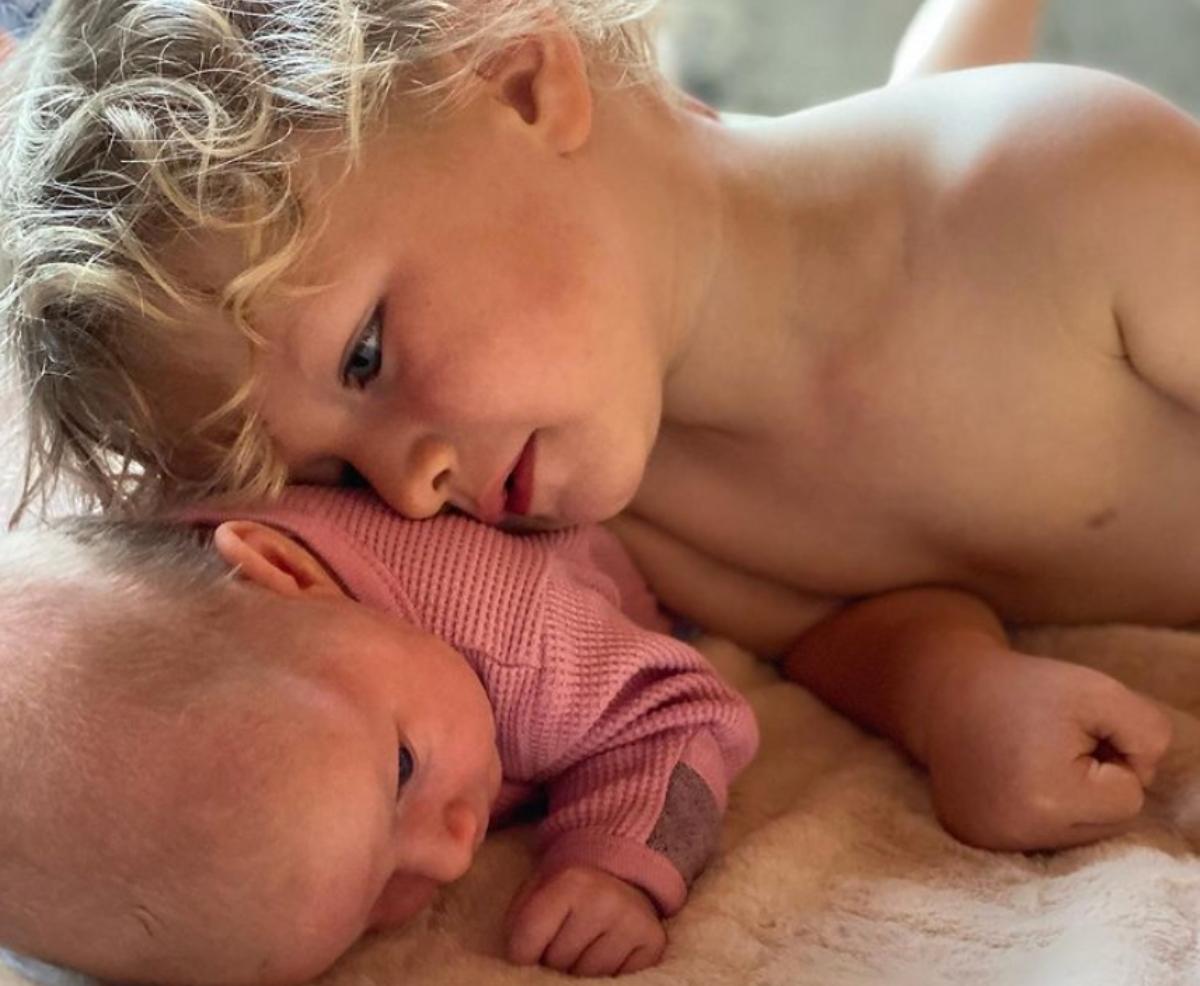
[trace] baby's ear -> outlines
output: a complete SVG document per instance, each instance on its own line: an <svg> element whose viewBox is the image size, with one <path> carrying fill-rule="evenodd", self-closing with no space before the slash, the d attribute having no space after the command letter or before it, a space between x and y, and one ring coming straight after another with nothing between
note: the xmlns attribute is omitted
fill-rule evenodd
<svg viewBox="0 0 1200 986"><path fill-rule="evenodd" d="M222 523L214 530L213 543L218 554L235 569L240 577L284 596L344 596L343 590L317 557L286 534L272 527L251 520L235 520Z"/></svg>
<svg viewBox="0 0 1200 986"><path fill-rule="evenodd" d="M558 153L567 155L586 144L591 132L593 99L586 60L576 36L557 25L542 32L519 39L488 59L478 71L493 99L515 112L531 131L544 139Z"/></svg>

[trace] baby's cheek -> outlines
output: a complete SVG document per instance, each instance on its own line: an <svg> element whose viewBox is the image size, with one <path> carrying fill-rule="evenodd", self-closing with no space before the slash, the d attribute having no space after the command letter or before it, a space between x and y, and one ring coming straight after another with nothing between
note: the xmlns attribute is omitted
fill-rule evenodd
<svg viewBox="0 0 1200 986"><path fill-rule="evenodd" d="M369 930L382 930L399 927L405 924L431 903L439 887L436 882L427 878L405 874L397 874L385 886L371 912L368 924Z"/></svg>

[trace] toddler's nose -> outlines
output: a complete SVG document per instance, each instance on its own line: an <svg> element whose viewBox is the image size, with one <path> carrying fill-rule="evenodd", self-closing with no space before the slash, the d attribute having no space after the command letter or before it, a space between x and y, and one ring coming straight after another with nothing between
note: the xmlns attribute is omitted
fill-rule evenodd
<svg viewBox="0 0 1200 986"><path fill-rule="evenodd" d="M403 515L411 519L426 519L438 513L447 502L451 477L457 466L456 455L451 445L441 439L429 437L414 442L403 461L387 463L372 471L376 473L375 477L368 476L381 496Z"/></svg>

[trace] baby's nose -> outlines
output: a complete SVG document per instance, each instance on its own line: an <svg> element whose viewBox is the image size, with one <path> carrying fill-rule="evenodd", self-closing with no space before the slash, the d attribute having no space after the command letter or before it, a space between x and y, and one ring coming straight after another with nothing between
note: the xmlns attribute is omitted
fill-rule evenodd
<svg viewBox="0 0 1200 986"><path fill-rule="evenodd" d="M471 863L480 842L484 826L473 806L464 801L456 801L447 805L444 814L444 826L446 847L445 858L445 882L450 882L464 875Z"/></svg>
<svg viewBox="0 0 1200 986"><path fill-rule="evenodd" d="M410 872L440 884L447 884L457 880L469 869L479 842L481 824L477 813L466 800L455 800L434 808L427 814L419 832L415 831L405 840L406 860L402 865Z"/></svg>

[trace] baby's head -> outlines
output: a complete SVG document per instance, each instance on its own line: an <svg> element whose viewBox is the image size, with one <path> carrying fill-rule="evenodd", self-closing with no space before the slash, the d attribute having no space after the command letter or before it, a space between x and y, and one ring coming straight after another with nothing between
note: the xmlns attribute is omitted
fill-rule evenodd
<svg viewBox="0 0 1200 986"><path fill-rule="evenodd" d="M179 527L86 520L0 539L0 946L115 981L228 984L301 981L325 969L365 931L401 923L425 906L438 886L462 875L481 841L501 778L491 711L481 685L461 656L430 635L350 600L311 553L275 530L244 521L218 527L212 544Z"/></svg>
<svg viewBox="0 0 1200 986"><path fill-rule="evenodd" d="M630 213L648 213L628 197L647 187L644 173L614 177L621 150L592 136L629 129L600 97L662 106L644 20L653 0L59 0L14 60L18 81L4 138L3 245L13 276L0 311L30 401L32 462L26 500L60 475L74 475L107 506L148 505L233 490L252 496L275 489L286 475L320 483L362 473L398 510L418 518L451 503L487 521L513 516L579 521L613 514L632 494L658 421L663 355L642 339L680 300L649 298L632 289L649 256L671 256L664 243L631 241Z"/></svg>

